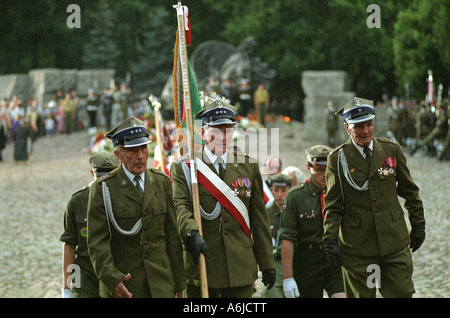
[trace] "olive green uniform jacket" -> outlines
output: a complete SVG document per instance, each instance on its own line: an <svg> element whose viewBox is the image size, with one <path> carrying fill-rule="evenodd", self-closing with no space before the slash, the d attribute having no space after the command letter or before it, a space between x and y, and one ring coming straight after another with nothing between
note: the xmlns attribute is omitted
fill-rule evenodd
<svg viewBox="0 0 450 318"><path fill-rule="evenodd" d="M307 182L299 184L291 189L286 197L284 204L284 208L281 226L279 236L279 240L287 239L295 242L297 246L305 246L311 244L317 246L322 243L323 231L323 222L320 196L321 192L313 182L308 179Z"/></svg>
<svg viewBox="0 0 450 318"><path fill-rule="evenodd" d="M172 198L172 189L170 179L160 171L153 169L147 169L145 175L145 191L143 199L120 165L118 168L96 180L91 188L88 207L88 248L95 271L100 281L100 296L105 297L112 297L115 289L127 273L131 273L131 279L123 282L128 290L136 297L158 297L174 297L175 293L181 291L185 288L185 278L183 269L182 250L181 242L177 228L175 211ZM132 236L124 236L116 230L113 225L107 222L102 192L102 182L106 182L109 189L114 216L119 226L124 230L129 231L142 217L142 228L138 233Z"/></svg>
<svg viewBox="0 0 450 318"><path fill-rule="evenodd" d="M251 185L251 197L238 196L248 209L252 239L248 237L236 219L222 207L219 216L213 220L202 219L203 237L206 243L210 257L206 259L208 286L212 288L223 288L244 286L252 284L257 278L257 265L262 270L275 268L270 227L263 196L262 180L257 161L242 153L227 151L227 157L226 172L224 176L224 182L234 189L232 185L235 180L240 177L249 178ZM191 196L181 164L188 156L177 159L171 166L171 172L173 181L174 199L181 237L185 243L188 232L199 229L194 219L191 204ZM191 254L185 253L184 257L188 283L192 285L198 285L198 266L194 263ZM199 183L199 196L200 204L207 213L211 213L218 201ZM214 171L216 170L205 155L204 162ZM196 156L202 159L201 152L197 152Z"/></svg>
<svg viewBox="0 0 450 318"><path fill-rule="evenodd" d="M64 230L59 240L70 245L76 246L76 257L74 263L80 267L80 288L73 287L75 297L88 297L90 298L99 297L99 284L90 260L86 241L87 237L87 210L90 185L82 188L74 192L69 199L64 215Z"/></svg>
<svg viewBox="0 0 450 318"><path fill-rule="evenodd" d="M398 196L405 199L405 207L409 213L409 221L413 227L425 223L423 207L418 188L414 181L406 164L406 159L399 145L389 139L381 138L374 138L370 171L366 161L353 144L350 139L329 154L326 174L327 190L325 197L324 239L339 237L339 244L343 252L359 256L386 256L404 249L410 242L409 234L401 205ZM365 181L369 181L367 191L357 191L350 186L343 174L342 166L337 167L338 153L342 147L348 164L349 172L357 185L362 186ZM388 157L396 158L396 168L392 168L390 173L386 171L384 163ZM341 175L341 182L338 176L338 168Z"/></svg>

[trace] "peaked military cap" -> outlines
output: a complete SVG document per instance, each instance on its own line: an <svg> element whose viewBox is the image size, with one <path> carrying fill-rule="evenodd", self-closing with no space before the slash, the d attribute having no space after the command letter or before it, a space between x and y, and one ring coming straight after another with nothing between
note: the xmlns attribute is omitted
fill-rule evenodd
<svg viewBox="0 0 450 318"><path fill-rule="evenodd" d="M202 125L215 126L226 125L230 125L235 124L235 107L229 104L225 101L223 99L217 98L214 99L209 97L205 97L204 101L204 105L203 109L199 112L195 114L195 117L202 120Z"/></svg>
<svg viewBox="0 0 450 318"><path fill-rule="evenodd" d="M97 172L107 172L112 170L116 168L119 164L118 160L114 154L115 153L109 152L100 152L90 157L89 162L92 169Z"/></svg>
<svg viewBox="0 0 450 318"><path fill-rule="evenodd" d="M292 177L284 174L283 173L279 173L274 175L269 178L270 182L270 186L278 186L282 187L291 186L292 182Z"/></svg>
<svg viewBox="0 0 450 318"><path fill-rule="evenodd" d="M149 135L145 127L144 122L135 117L132 116L127 119L105 134L106 137L112 140L113 146L122 145L125 147L134 147L150 143Z"/></svg>
<svg viewBox="0 0 450 318"><path fill-rule="evenodd" d="M345 122L351 124L359 123L375 119L375 111L373 105L373 101L357 97L355 97L334 114L338 115L342 115Z"/></svg>
<svg viewBox="0 0 450 318"><path fill-rule="evenodd" d="M323 145L317 145L310 147L305 151L307 158L308 163L312 164L327 165L327 157L328 155L333 149L327 146Z"/></svg>

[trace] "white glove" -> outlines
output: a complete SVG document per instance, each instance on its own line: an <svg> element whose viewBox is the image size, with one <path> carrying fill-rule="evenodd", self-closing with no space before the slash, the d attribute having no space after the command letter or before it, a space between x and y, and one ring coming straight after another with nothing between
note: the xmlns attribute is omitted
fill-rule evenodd
<svg viewBox="0 0 450 318"><path fill-rule="evenodd" d="M295 280L293 279L295 278L286 278L288 279L283 279L283 291L286 298L294 298L299 297L299 293L297 285Z"/></svg>
<svg viewBox="0 0 450 318"><path fill-rule="evenodd" d="M73 298L73 294L72 289L62 289L62 298Z"/></svg>

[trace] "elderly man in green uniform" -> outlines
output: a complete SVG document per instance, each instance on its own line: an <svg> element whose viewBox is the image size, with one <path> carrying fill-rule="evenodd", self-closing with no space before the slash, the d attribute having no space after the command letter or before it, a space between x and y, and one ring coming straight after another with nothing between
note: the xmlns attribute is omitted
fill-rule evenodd
<svg viewBox="0 0 450 318"><path fill-rule="evenodd" d="M284 277L283 284L284 293L287 298L301 297L306 298L322 298L324 289L331 298L338 298L345 297L341 270L333 271L326 259L322 244L323 230L323 199L326 188L325 172L327 164L327 156L333 148L323 145L317 145L306 149L307 163L306 167L311 177L292 189L288 194L283 206L284 210L278 239L281 240L281 251Z"/></svg>
<svg viewBox="0 0 450 318"><path fill-rule="evenodd" d="M281 223L281 217L283 209L282 209L284 201L292 184L292 177L289 176L282 173L278 173L269 178L269 188L274 197L274 201L267 209L270 223L270 227L272 234L272 240L274 247L274 252L276 271L276 281L273 288L269 289L264 289L262 293L262 297L269 298L284 298L283 285L283 269L281 261L281 244L277 239L278 233Z"/></svg>
<svg viewBox="0 0 450 318"><path fill-rule="evenodd" d="M105 297L137 297L170 298L175 296L180 297L185 285L185 278L183 269L182 248L176 221L175 209L173 204L171 180L166 175L158 170L147 168L149 135L142 121L134 117L130 117L107 133L106 137L110 138L115 148L114 152L120 163L118 168L98 179L91 187L88 208L88 248L95 272L100 281L100 296Z"/></svg>
<svg viewBox="0 0 450 318"><path fill-rule="evenodd" d="M203 238L199 233L199 227L194 219L191 201L189 162L186 156L182 156L171 165L171 172L173 181L174 199L181 236L187 251L184 257L188 281L187 280L187 297L200 297L198 259L201 252L206 256L206 269L210 297L251 298L253 289L252 284L257 279L258 267L262 271L263 283L271 287L275 282L275 267L269 223L263 197L263 187L258 161L243 153L228 150L235 127L235 114L234 107L218 99L205 101L204 109L194 116L202 120L202 138L206 143L196 154L196 159L202 220Z"/></svg>
<svg viewBox="0 0 450 318"><path fill-rule="evenodd" d="M419 195L419 190L412 177L407 166L405 157L399 145L389 139L373 137L375 114L372 101L355 97L335 114L343 116L345 129L350 137L348 141L335 149L329 156L326 174L327 192L325 197L324 244L325 251L330 264L335 268L343 264L344 285L347 297L376 297L376 286L383 297L411 297L414 292L414 287L412 279L413 263L409 246L413 252L419 248L425 239L425 223L423 205ZM397 196L404 198L412 229L409 233L402 208Z"/></svg>
<svg viewBox="0 0 450 318"><path fill-rule="evenodd" d="M64 230L59 240L64 241L63 258L63 287L62 294L63 298L99 298L99 284L90 260L86 243L87 233L87 210L90 186L96 179L109 172L115 169L120 164L113 153L101 152L90 157L89 162L91 167L90 171L94 179L86 186L78 190L72 194L68 202L64 215ZM75 286L71 289L69 278L72 274L72 270L79 275L74 282Z"/></svg>

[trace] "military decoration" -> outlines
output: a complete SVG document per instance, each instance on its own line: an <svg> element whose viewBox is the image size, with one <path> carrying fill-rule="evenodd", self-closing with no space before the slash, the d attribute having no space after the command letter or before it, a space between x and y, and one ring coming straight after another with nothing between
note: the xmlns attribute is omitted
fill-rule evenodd
<svg viewBox="0 0 450 318"><path fill-rule="evenodd" d="M313 210L309 211L311 212L306 212L302 214L299 215L300 219L310 219L315 217L315 211Z"/></svg>
<svg viewBox="0 0 450 318"><path fill-rule="evenodd" d="M384 176L395 175L396 162L396 158L394 157L386 157L385 160L378 170L378 172L380 176Z"/></svg>
<svg viewBox="0 0 450 318"><path fill-rule="evenodd" d="M239 196L249 198L251 197L251 183L249 179L250 178L238 177L233 183L234 190L234 194L235 196Z"/></svg>

